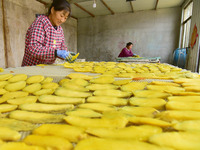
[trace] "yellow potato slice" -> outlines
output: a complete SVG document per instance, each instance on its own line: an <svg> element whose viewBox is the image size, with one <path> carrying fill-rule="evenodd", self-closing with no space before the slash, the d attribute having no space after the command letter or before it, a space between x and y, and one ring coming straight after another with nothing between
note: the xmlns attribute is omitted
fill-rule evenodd
<svg viewBox="0 0 200 150"><path fill-rule="evenodd" d="M183 88L184 87L193 86L198 86L200 83L200 82L185 82L187 83L182 83Z"/></svg>
<svg viewBox="0 0 200 150"><path fill-rule="evenodd" d="M7 81L0 81L0 88L4 88L5 86L6 85L10 82Z"/></svg>
<svg viewBox="0 0 200 150"><path fill-rule="evenodd" d="M5 143L1 145L0 144L0 149L3 150L45 150L45 148L37 146L28 145L22 142L8 142L10 143Z"/></svg>
<svg viewBox="0 0 200 150"><path fill-rule="evenodd" d="M0 88L0 95L3 95L8 92L8 91L2 88Z"/></svg>
<svg viewBox="0 0 200 150"><path fill-rule="evenodd" d="M131 82L133 80L131 79L128 79L124 80L118 80L113 82L114 85L118 85L118 86L127 84Z"/></svg>
<svg viewBox="0 0 200 150"><path fill-rule="evenodd" d="M50 83L53 81L53 78L49 77L46 77L41 83L41 84Z"/></svg>
<svg viewBox="0 0 200 150"><path fill-rule="evenodd" d="M77 53L74 57L73 55L71 60L72 61L76 60L79 55L79 53Z"/></svg>
<svg viewBox="0 0 200 150"><path fill-rule="evenodd" d="M134 97L130 98L130 102L129 100L130 105L134 106L145 107L152 107L156 109L163 109L166 103L167 102L163 99L159 98L143 98Z"/></svg>
<svg viewBox="0 0 200 150"><path fill-rule="evenodd" d="M3 140L0 139L0 146L4 143ZM1 147L0 147L1 148Z"/></svg>
<svg viewBox="0 0 200 150"><path fill-rule="evenodd" d="M26 86L26 82L24 81L17 81L19 82L11 83L7 84L4 88L8 91L13 92L21 90Z"/></svg>
<svg viewBox="0 0 200 150"><path fill-rule="evenodd" d="M41 90L42 87L40 83L35 83L30 85L29 85L24 88L23 91L27 92L32 94L33 93L37 91Z"/></svg>
<svg viewBox="0 0 200 150"><path fill-rule="evenodd" d="M117 108L113 106L108 104L98 103L86 103L84 104L77 105L79 106L77 107L82 108L91 109L98 112L111 111L117 110L115 109Z"/></svg>
<svg viewBox="0 0 200 150"><path fill-rule="evenodd" d="M0 139L1 139L5 141L16 141L20 139L21 138L21 134L16 131L11 129L7 127L0 127Z"/></svg>
<svg viewBox="0 0 200 150"><path fill-rule="evenodd" d="M83 92L87 92L90 91L86 88L82 86L75 84L72 82L65 82L62 84L62 88L63 87L67 89L77 91Z"/></svg>
<svg viewBox="0 0 200 150"><path fill-rule="evenodd" d="M83 79L77 78L73 79L72 78L71 82L78 85L86 87L84 86L86 86L90 83L89 82Z"/></svg>
<svg viewBox="0 0 200 150"><path fill-rule="evenodd" d="M44 95L53 94L55 90L53 89L42 89L33 93L35 96L39 96Z"/></svg>
<svg viewBox="0 0 200 150"><path fill-rule="evenodd" d="M41 103L57 104L80 104L85 103L85 98L76 98L64 97L52 95L43 95L38 98Z"/></svg>
<svg viewBox="0 0 200 150"><path fill-rule="evenodd" d="M189 102L175 101L169 101L168 103L167 101L166 108L168 110L187 110L196 111L200 111L200 103L193 102Z"/></svg>
<svg viewBox="0 0 200 150"><path fill-rule="evenodd" d="M70 82L72 80L70 79L63 79L59 81L59 84L61 87L63 83L66 82Z"/></svg>
<svg viewBox="0 0 200 150"><path fill-rule="evenodd" d="M169 102L170 101L175 101L188 102L200 102L200 96L172 96L167 98Z"/></svg>
<svg viewBox="0 0 200 150"><path fill-rule="evenodd" d="M79 79L90 80L94 77L88 75L77 73L72 73L66 76L72 79L77 79L78 78Z"/></svg>
<svg viewBox="0 0 200 150"><path fill-rule="evenodd" d="M45 104L37 103L33 103L31 104L23 104L19 105L19 109L28 111L41 112L59 113L62 113L68 111L66 110L70 110L74 108L74 105L70 104L64 104L60 105L52 104Z"/></svg>
<svg viewBox="0 0 200 150"><path fill-rule="evenodd" d="M94 94L96 96L105 96L120 97L129 97L133 94L129 92L125 92L118 90L108 89L110 90L98 90L94 91L93 95Z"/></svg>
<svg viewBox="0 0 200 150"><path fill-rule="evenodd" d="M151 84L154 85L158 85L169 86L173 86L180 87L180 84L175 83L171 82L155 81L152 81Z"/></svg>
<svg viewBox="0 0 200 150"><path fill-rule="evenodd" d="M17 109L18 106L16 105L5 104L1 104L0 107L0 112L3 113L12 111L16 109Z"/></svg>
<svg viewBox="0 0 200 150"><path fill-rule="evenodd" d="M16 98L12 99L8 99L7 102L8 103L13 105L17 105L31 103L35 103L37 101L37 97L35 96L27 96L25 97Z"/></svg>
<svg viewBox="0 0 200 150"><path fill-rule="evenodd" d="M59 96L74 97L81 98L85 98L93 95L92 94L92 93L87 92L83 92L71 90L64 88L57 88L55 92L55 95Z"/></svg>
<svg viewBox="0 0 200 150"><path fill-rule="evenodd" d="M196 82L200 83L200 79L195 79L181 78L177 78L179 79L175 79L174 82L177 83L181 84L184 83L191 82L189 83L193 82L192 83Z"/></svg>
<svg viewBox="0 0 200 150"><path fill-rule="evenodd" d="M39 83L43 81L44 80L44 76L40 75L35 75L30 77L26 80L27 84Z"/></svg>
<svg viewBox="0 0 200 150"><path fill-rule="evenodd" d="M131 126L124 128L117 129L101 128L90 128L86 130L86 133L102 138L120 139L127 140L136 140L145 141L151 136L155 134L161 133L162 131L163 130L159 127L151 126L147 125L143 125L141 126Z"/></svg>
<svg viewBox="0 0 200 150"><path fill-rule="evenodd" d="M44 135L56 136L65 138L71 142L77 142L86 138L87 138L87 134L84 131L84 129L77 127L68 125L60 124L44 124L42 125L34 130L33 129L33 134Z"/></svg>
<svg viewBox="0 0 200 150"><path fill-rule="evenodd" d="M84 140L83 140L78 143L74 150L172 150L174 149L164 147L160 147L155 145L144 142L142 142L134 140L123 140L111 139L93 138L89 138Z"/></svg>
<svg viewBox="0 0 200 150"><path fill-rule="evenodd" d="M22 121L17 120L8 118L0 118L0 127L7 127L13 130L18 131L30 131L34 129L35 127L36 129L36 125L33 124L28 122Z"/></svg>
<svg viewBox="0 0 200 150"><path fill-rule="evenodd" d="M186 121L178 122L174 123L173 128L180 131L200 131L200 120L190 120Z"/></svg>
<svg viewBox="0 0 200 150"><path fill-rule="evenodd" d="M109 84L91 84L86 87L86 88L92 91L98 90L102 90L113 89L118 89L119 87L115 85Z"/></svg>
<svg viewBox="0 0 200 150"><path fill-rule="evenodd" d="M9 115L10 116L8 117L13 119L25 121L33 123L56 123L61 122L63 121L63 117L65 116L61 115L57 115L44 113L32 112L17 110L16 111L12 111Z"/></svg>
<svg viewBox="0 0 200 150"><path fill-rule="evenodd" d="M59 84L52 82L48 83L44 83L42 86L43 89L57 89L59 86Z"/></svg>
<svg viewBox="0 0 200 150"><path fill-rule="evenodd" d="M159 114L158 117L162 119L162 120L169 121L177 120L181 121L188 120L200 120L200 112L198 111L189 111L183 110L185 111L177 110L167 110L169 111L164 111Z"/></svg>
<svg viewBox="0 0 200 150"><path fill-rule="evenodd" d="M125 106L126 107L122 107L120 110L120 112L127 114L134 115L132 116L147 117L153 117L157 114L159 113L155 108L149 107L139 107Z"/></svg>
<svg viewBox="0 0 200 150"><path fill-rule="evenodd" d="M114 78L114 77L109 75L107 76L104 75L97 78L93 78L92 80L90 80L91 83L100 84L109 84L113 83L115 79Z"/></svg>
<svg viewBox="0 0 200 150"><path fill-rule="evenodd" d="M25 74L17 74L15 75L9 79L8 80L9 82L13 82L24 81L27 79L27 75Z"/></svg>
<svg viewBox="0 0 200 150"><path fill-rule="evenodd" d="M116 110L112 110L114 111L106 111L102 113L102 118L112 119L117 118L124 117L128 119L131 115L126 114Z"/></svg>
<svg viewBox="0 0 200 150"><path fill-rule="evenodd" d="M162 127L167 127L171 126L171 123L157 119L153 118L141 117L129 117L128 120L129 118L129 122L136 124L138 124L150 125Z"/></svg>
<svg viewBox="0 0 200 150"><path fill-rule="evenodd" d="M14 92L9 92L3 95L3 97L10 98L8 99L12 98L16 98L28 96L28 93L26 92L21 91L18 91Z"/></svg>
<svg viewBox="0 0 200 150"><path fill-rule="evenodd" d="M48 148L55 150L53 149L58 150L71 150L73 149L73 145L66 139L61 137L53 136L49 136L33 135L29 135L22 141L25 142L27 144L31 145L35 145L45 147L43 148L50 149Z"/></svg>
<svg viewBox="0 0 200 150"><path fill-rule="evenodd" d="M132 82L125 85L122 85L121 88L122 91L131 92L137 90L143 90L146 86L148 83L149 82Z"/></svg>
<svg viewBox="0 0 200 150"><path fill-rule="evenodd" d="M183 149L192 150L196 150L200 149L200 142L199 144L200 133L192 132L164 132L166 133L162 133L154 135L151 137L150 137L149 141L154 144L161 146L165 146L170 147L176 149Z"/></svg>
<svg viewBox="0 0 200 150"><path fill-rule="evenodd" d="M135 97L148 98L168 98L166 97L171 96L171 94L165 93L160 91L152 90L136 90L138 91L134 91L133 93Z"/></svg>
<svg viewBox="0 0 200 150"><path fill-rule="evenodd" d="M200 96L200 93L192 92L177 92L167 91L167 93L169 93L173 95L174 96Z"/></svg>
<svg viewBox="0 0 200 150"><path fill-rule="evenodd" d="M3 74L1 75L0 76L0 81L5 81L11 78L12 77L14 76L11 74Z"/></svg>
<svg viewBox="0 0 200 150"><path fill-rule="evenodd" d="M189 92L200 92L200 85L199 87L200 83L199 85L193 86L184 87L185 90Z"/></svg>
<svg viewBox="0 0 200 150"><path fill-rule="evenodd" d="M66 116L68 117L64 117L64 120L68 123L74 126L77 126L85 128L91 128L89 127L94 128L123 128L127 125L128 121L128 119L124 117L114 118L110 119L106 118L98 119L93 119L84 117L72 116Z"/></svg>
<svg viewBox="0 0 200 150"><path fill-rule="evenodd" d="M90 118L94 117L95 118L103 116L101 115L103 114L94 111L90 109L83 109L80 108L76 109L72 111L68 111L67 110L66 115L72 116L87 117L92 117Z"/></svg>
<svg viewBox="0 0 200 150"><path fill-rule="evenodd" d="M87 100L87 102L92 103L101 103L108 104L112 105L119 106L127 105L128 101L128 100L120 98L107 96L91 96L93 97L88 97Z"/></svg>
<svg viewBox="0 0 200 150"><path fill-rule="evenodd" d="M175 92L173 91L184 92L185 90L185 89L181 87L172 86L168 86L154 85L147 85L147 89L150 90L164 91L162 92L167 91L169 91L172 92L170 91Z"/></svg>
<svg viewBox="0 0 200 150"><path fill-rule="evenodd" d="M3 95L0 99L0 103L2 103L8 100L9 99L23 97L28 96L28 93L27 92L17 91L15 92L8 92Z"/></svg>

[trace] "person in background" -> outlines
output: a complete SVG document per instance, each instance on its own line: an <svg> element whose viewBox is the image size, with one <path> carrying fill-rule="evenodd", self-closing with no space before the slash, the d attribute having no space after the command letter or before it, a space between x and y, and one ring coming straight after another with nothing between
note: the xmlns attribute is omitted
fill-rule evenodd
<svg viewBox="0 0 200 150"><path fill-rule="evenodd" d="M65 60L70 62L72 57L65 44L65 42L63 30L61 26L71 15L71 8L69 3L65 0L53 0L53 1L50 7L47 15L38 15L34 22L32 24L29 28L26 34L25 47L25 51L22 63L22 66L30 66L40 64L53 64L55 61L57 57L58 57Z"/></svg>
<svg viewBox="0 0 200 150"><path fill-rule="evenodd" d="M118 57L129 57L138 56L131 51L133 45L134 44L130 42L128 43L127 43L125 48L123 48Z"/></svg>

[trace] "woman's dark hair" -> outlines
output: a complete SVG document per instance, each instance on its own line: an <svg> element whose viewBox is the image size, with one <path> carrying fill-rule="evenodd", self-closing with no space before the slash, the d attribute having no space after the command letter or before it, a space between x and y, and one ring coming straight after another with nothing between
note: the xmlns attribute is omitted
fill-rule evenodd
<svg viewBox="0 0 200 150"><path fill-rule="evenodd" d="M128 46L133 45L133 43L129 42L126 44L126 47L130 47Z"/></svg>
<svg viewBox="0 0 200 150"><path fill-rule="evenodd" d="M71 15L71 7L69 3L65 0L53 0L53 2L50 7L48 11L48 14L46 15L50 15L51 14L51 10L53 6L55 10L55 11L59 11L66 10L68 13L69 11L68 19Z"/></svg>

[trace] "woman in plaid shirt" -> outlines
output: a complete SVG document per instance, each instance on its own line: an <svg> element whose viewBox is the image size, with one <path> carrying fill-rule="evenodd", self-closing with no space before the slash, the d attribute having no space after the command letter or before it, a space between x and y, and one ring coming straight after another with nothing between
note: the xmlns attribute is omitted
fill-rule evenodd
<svg viewBox="0 0 200 150"><path fill-rule="evenodd" d="M54 0L49 10L48 15L41 15L38 17L36 19L29 28L26 35L25 48L25 53L23 59L22 66L30 66L40 64L51 64L55 62L56 57L59 57L68 61L70 61L72 57L70 53L67 50L67 48L64 41L64 35L62 27L60 25L66 21L69 16L70 18L71 12L70 4L65 0Z"/></svg>

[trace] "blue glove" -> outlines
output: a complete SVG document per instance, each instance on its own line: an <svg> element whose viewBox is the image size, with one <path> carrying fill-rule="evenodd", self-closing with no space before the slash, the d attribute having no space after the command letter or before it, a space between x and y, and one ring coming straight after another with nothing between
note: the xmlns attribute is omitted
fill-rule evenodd
<svg viewBox="0 0 200 150"><path fill-rule="evenodd" d="M65 50L57 50L57 56L66 60L67 61L71 61L72 57L72 55L70 54L71 53Z"/></svg>
<svg viewBox="0 0 200 150"><path fill-rule="evenodd" d="M137 54L133 54L133 56L137 56Z"/></svg>

